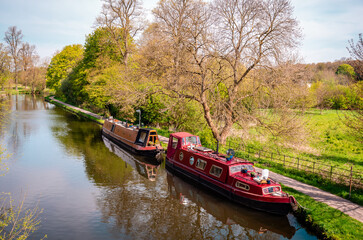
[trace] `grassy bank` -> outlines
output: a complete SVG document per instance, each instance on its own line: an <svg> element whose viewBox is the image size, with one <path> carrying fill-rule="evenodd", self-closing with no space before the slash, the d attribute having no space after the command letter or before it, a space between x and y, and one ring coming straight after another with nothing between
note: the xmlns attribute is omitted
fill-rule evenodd
<svg viewBox="0 0 363 240"><path fill-rule="evenodd" d="M345 214L340 211L333 208L324 203L318 202L306 195L291 188L282 185L283 189L288 193L294 196L299 203L306 208L301 208L294 214L298 219L312 231L317 234L319 238L326 239L363 239L363 224Z"/></svg>

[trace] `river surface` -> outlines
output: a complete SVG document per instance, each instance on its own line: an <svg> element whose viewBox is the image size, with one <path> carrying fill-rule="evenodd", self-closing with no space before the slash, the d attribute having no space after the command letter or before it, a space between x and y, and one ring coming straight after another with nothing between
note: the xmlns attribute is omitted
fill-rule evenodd
<svg viewBox="0 0 363 240"><path fill-rule="evenodd" d="M36 206L44 210L40 215L41 224L39 229L31 235L30 239L39 239L47 235L47 239L317 239L303 228L291 214L285 217L275 216L239 206L209 192L202 190L167 172L163 164L156 165L149 161L135 156L123 150L102 136L100 126L92 122L80 118L39 98L28 95L14 95L10 97L11 103L10 121L1 136L1 143L12 155L6 162L9 169L5 176L0 176L0 192L10 192L13 198L17 200L25 198L25 206L32 209Z"/></svg>

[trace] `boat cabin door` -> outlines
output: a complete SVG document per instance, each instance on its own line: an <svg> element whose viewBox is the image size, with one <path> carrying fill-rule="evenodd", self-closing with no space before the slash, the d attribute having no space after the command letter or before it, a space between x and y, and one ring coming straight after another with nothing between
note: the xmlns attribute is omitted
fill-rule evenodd
<svg viewBox="0 0 363 240"><path fill-rule="evenodd" d="M175 153L178 148L181 148L181 144L182 140L180 137L180 139L175 137L171 135L170 136L168 146L167 153L167 157L172 158L174 157Z"/></svg>

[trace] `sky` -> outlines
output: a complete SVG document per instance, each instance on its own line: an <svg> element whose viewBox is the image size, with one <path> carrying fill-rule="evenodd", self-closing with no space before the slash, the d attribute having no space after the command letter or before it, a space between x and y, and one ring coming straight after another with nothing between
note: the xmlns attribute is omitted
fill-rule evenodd
<svg viewBox="0 0 363 240"><path fill-rule="evenodd" d="M4 42L3 38L9 26L15 26L23 32L23 41L35 45L38 53L42 58L51 58L57 50L60 51L64 46L74 44L84 44L86 35L90 34L94 29L95 20L101 11L102 5L102 0L0 0L0 42ZM294 10L294 16L300 22L300 26L304 37L299 48L300 54L304 63L312 63L334 61L350 55L347 50L348 40L352 39L357 42L359 33L363 33L363 0L291 0ZM149 19L152 20L151 11L156 5L159 0L143 0L143 7L149 15Z"/></svg>

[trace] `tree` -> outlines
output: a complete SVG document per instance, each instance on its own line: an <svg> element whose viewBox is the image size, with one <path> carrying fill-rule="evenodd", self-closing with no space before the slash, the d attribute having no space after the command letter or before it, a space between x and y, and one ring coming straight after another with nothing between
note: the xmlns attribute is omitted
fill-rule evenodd
<svg viewBox="0 0 363 240"><path fill-rule="evenodd" d="M49 64L49 61L47 60L43 60L39 66L33 65L29 70L29 82L31 89L31 93L34 94L38 91L41 92L46 88L46 78L47 68Z"/></svg>
<svg viewBox="0 0 363 240"><path fill-rule="evenodd" d="M4 90L4 86L10 75L10 63L11 59L8 53L8 52L2 43L0 43L0 83L2 90Z"/></svg>
<svg viewBox="0 0 363 240"><path fill-rule="evenodd" d="M61 81L64 80L76 65L82 58L83 54L83 50L82 45L78 44L74 45L70 45L63 48L61 52L57 53L52 59L47 70L46 81L47 87L51 88L55 90L57 94L60 94Z"/></svg>
<svg viewBox="0 0 363 240"><path fill-rule="evenodd" d="M356 60L363 61L363 42L362 33L359 34L359 39L357 43L355 44L354 45L354 41L352 38L349 42L348 40L349 46L347 48L352 58Z"/></svg>
<svg viewBox="0 0 363 240"><path fill-rule="evenodd" d="M16 90L18 89L17 86L18 81L19 55L19 51L20 45L22 41L23 36L21 30L17 30L17 26L12 26L8 28L8 29L5 33L4 41L8 44L8 50L12 58L13 69L15 82L16 86Z"/></svg>
<svg viewBox="0 0 363 240"><path fill-rule="evenodd" d="M341 75L340 74L344 75L353 80L354 79L356 78L356 74L353 67L351 65L347 64L342 64L337 68L336 73L337 75Z"/></svg>
<svg viewBox="0 0 363 240"><path fill-rule="evenodd" d="M354 136L355 135L360 142L363 142L363 109L362 111L363 106L360 104L355 111L348 113L344 114L345 119L343 121L349 128ZM347 48L352 58L356 60L356 67L358 74L358 80L363 78L362 74L363 62L363 42L362 35L360 32L358 41L355 45L352 38L349 42L349 46ZM363 99L363 87L362 80L355 85L352 86L352 91L356 90L359 100Z"/></svg>
<svg viewBox="0 0 363 240"><path fill-rule="evenodd" d="M134 46L133 45L133 40L138 32L143 29L143 22L141 21L142 13L141 2L138 0L103 0L104 2L101 14L96 20L98 26L103 27L110 33L110 38L106 40L111 40L117 47L118 53L120 54L122 62L127 66L128 64L130 54L132 54Z"/></svg>
<svg viewBox="0 0 363 240"><path fill-rule="evenodd" d="M38 57L35 50L35 46L28 43L23 43L22 42L21 47L19 50L19 65L21 66L22 74L23 85L24 83L26 88L28 84L28 78L29 78L27 70L28 72L30 68L34 67L34 63L37 59Z"/></svg>
<svg viewBox="0 0 363 240"><path fill-rule="evenodd" d="M352 38L349 42L348 40L349 45L347 48L348 51L353 59L353 60L350 64L353 66L355 71L357 75L357 80L363 80L363 44L362 33L359 34L359 39L355 45L353 40Z"/></svg>
<svg viewBox="0 0 363 240"><path fill-rule="evenodd" d="M293 10L288 0L249 1L245 0L236 1L224 0L217 0L210 4L202 1L192 0L177 1L170 0L168 1L160 1L154 13L162 29L164 35L172 44L174 60L171 67L172 71L164 75L168 80L167 88L178 97L189 98L199 103L203 110L204 116L215 138L222 143L224 143L234 123L238 122L252 112L247 103L249 99L257 94L263 83L253 80L254 70L273 66L284 60L284 52L297 46L300 35L297 21L292 16Z"/></svg>

